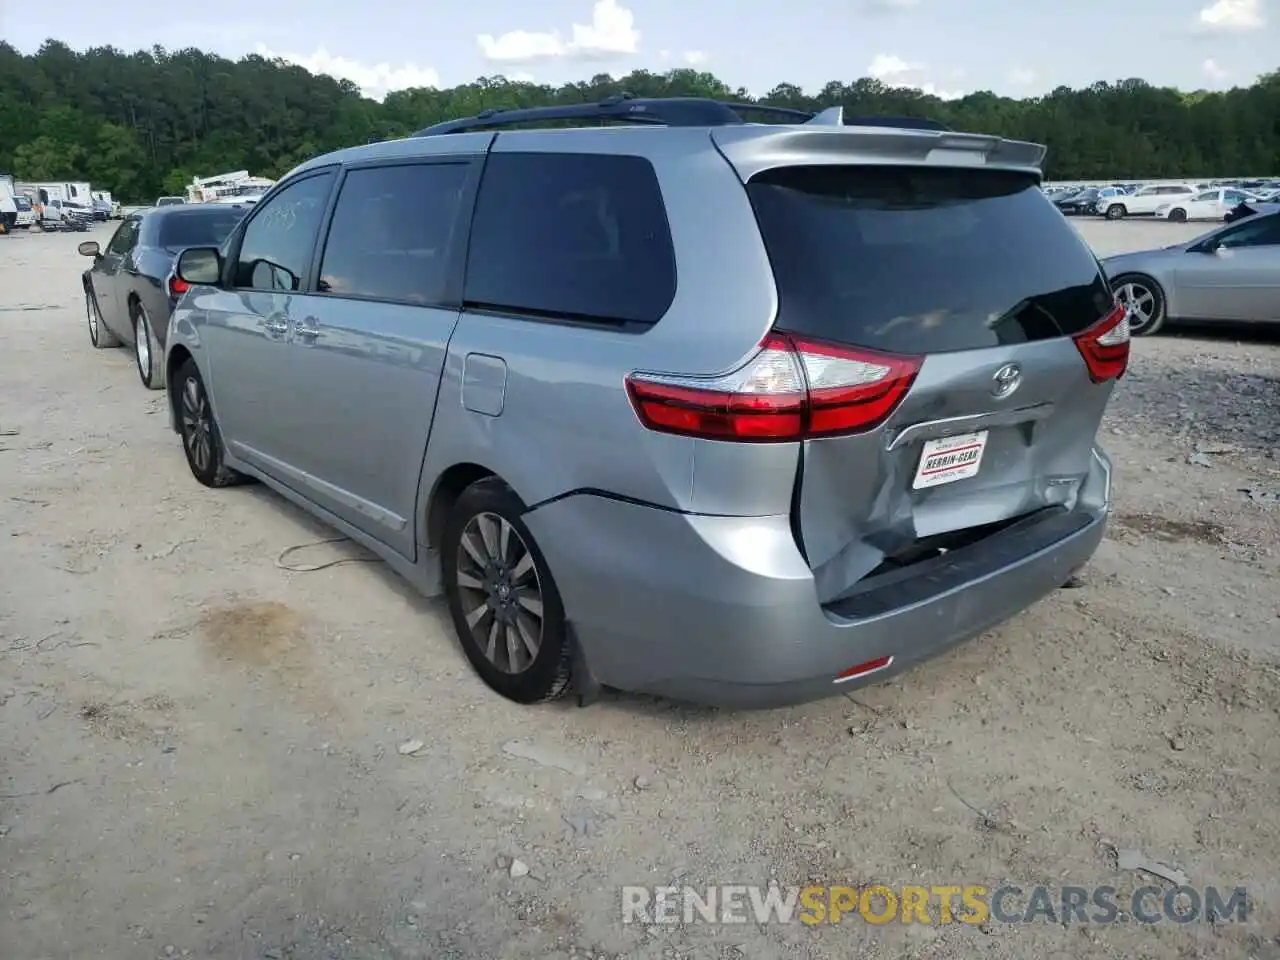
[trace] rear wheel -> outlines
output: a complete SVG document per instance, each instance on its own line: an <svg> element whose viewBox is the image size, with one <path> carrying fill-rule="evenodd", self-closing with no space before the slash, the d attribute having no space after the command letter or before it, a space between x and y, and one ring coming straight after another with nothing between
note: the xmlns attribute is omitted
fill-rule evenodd
<svg viewBox="0 0 1280 960"><path fill-rule="evenodd" d="M245 479L243 475L225 466L222 439L199 371L193 359L187 359L179 369L174 379L174 395L179 431L190 470L198 481L208 487L225 487L241 482Z"/></svg>
<svg viewBox="0 0 1280 960"><path fill-rule="evenodd" d="M1169 221L1181 223L1187 221L1187 213L1184 209L1179 207L1170 211L1169 216Z"/></svg>
<svg viewBox="0 0 1280 960"><path fill-rule="evenodd" d="M507 485L494 477L470 485L458 498L445 525L441 554L442 577L451 617L466 657L487 685L506 698L524 705L555 699L569 691L571 678L571 648L561 599L545 559L522 518L526 508Z"/></svg>
<svg viewBox="0 0 1280 960"><path fill-rule="evenodd" d="M1127 208L1122 204L1114 203L1107 207L1105 215L1107 219L1112 220L1120 219L1126 216L1127 212Z"/></svg>
<svg viewBox="0 0 1280 960"><path fill-rule="evenodd" d="M114 348L120 346L120 341L104 323L94 295L91 289L85 289L86 317L91 343L96 348L103 349Z"/></svg>
<svg viewBox="0 0 1280 960"><path fill-rule="evenodd" d="M1124 305L1128 313L1130 334L1134 336L1143 336L1155 333L1163 326L1165 319L1165 298L1162 288L1152 278L1138 274L1126 274L1115 278L1112 282L1112 288L1119 302Z"/></svg>
<svg viewBox="0 0 1280 960"><path fill-rule="evenodd" d="M163 385L163 378L158 373L161 360L160 349L155 337L147 312L141 304L136 304L134 310L135 362L142 384L148 389L160 389Z"/></svg>

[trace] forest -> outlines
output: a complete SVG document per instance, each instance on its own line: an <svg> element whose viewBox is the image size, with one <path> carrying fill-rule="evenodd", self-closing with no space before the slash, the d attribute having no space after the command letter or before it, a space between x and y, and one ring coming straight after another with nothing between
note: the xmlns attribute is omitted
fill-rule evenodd
<svg viewBox="0 0 1280 960"><path fill-rule="evenodd" d="M278 177L302 160L336 148L396 137L439 121L495 108L595 101L623 92L638 96L703 96L814 110L840 103L850 115L882 114L935 117L956 129L998 134L1048 144L1048 179L1127 179L1280 175L1280 70L1265 74L1251 86L1222 92L1188 91L1153 86L1139 79L1099 82L1083 90L1061 87L1044 96L1019 100L980 91L950 102L872 79L834 80L815 92L782 82L758 100L701 70L679 69L661 74L638 70L618 79L605 74L557 87L488 77L447 89L418 88L390 93L382 103L364 97L351 81L313 75L297 65L253 55L234 61L196 49L125 52L110 47L79 52L53 39L29 56L0 41L0 168L24 180L87 179L126 202L148 201L158 194L179 192L192 177L245 168L257 175Z"/></svg>

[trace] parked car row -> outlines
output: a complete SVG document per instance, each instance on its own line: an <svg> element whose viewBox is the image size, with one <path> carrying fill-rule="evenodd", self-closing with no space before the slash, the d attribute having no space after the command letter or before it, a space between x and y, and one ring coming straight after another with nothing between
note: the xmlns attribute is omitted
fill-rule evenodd
<svg viewBox="0 0 1280 960"><path fill-rule="evenodd" d="M1252 192L1239 187L1188 182L1153 184L1137 187L1125 184L1076 188L1049 188L1046 193L1058 209L1066 215L1095 215L1114 220L1132 216L1148 216L1178 222L1193 220L1223 221L1232 210L1243 204L1269 201L1280 195L1280 190L1262 189Z"/></svg>
<svg viewBox="0 0 1280 960"><path fill-rule="evenodd" d="M84 276L87 324L94 344L132 343L143 384L166 387L171 421L194 479L211 488L257 479L372 550L426 595L444 595L461 646L480 678L501 695L526 704L573 692L587 700L603 685L713 703L764 705L812 699L890 674L993 626L1063 584L1101 542L1110 498L1111 468L1095 437L1106 403L1129 358L1128 320L1094 258L1038 189L1044 147L934 128L844 125L838 109L780 124L741 124L735 106L680 98L612 101L488 114L314 159L295 169L230 227L169 243L165 231L228 208L212 204L158 208L126 222ZM650 128L596 125L642 111ZM585 127L511 128L578 120Z"/></svg>

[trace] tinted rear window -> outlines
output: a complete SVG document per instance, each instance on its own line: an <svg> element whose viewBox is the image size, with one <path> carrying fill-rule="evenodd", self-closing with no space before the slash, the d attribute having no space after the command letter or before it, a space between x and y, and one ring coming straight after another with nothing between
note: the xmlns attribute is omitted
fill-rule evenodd
<svg viewBox="0 0 1280 960"><path fill-rule="evenodd" d="M805 335L893 352L912 353L966 350L1058 337L1079 332L1095 322L1111 308L1112 299L1093 254L1029 176L1004 172L928 168L817 166L774 169L758 175L747 185L780 291L778 328Z"/></svg>
<svg viewBox="0 0 1280 960"><path fill-rule="evenodd" d="M219 246L244 215L249 208L228 207L222 210L176 213L163 217L159 227L158 245L162 247Z"/></svg>
<svg viewBox="0 0 1280 960"><path fill-rule="evenodd" d="M464 295L468 306L542 317L653 325L672 304L676 283L675 259L665 209L654 170L648 161L637 156L498 152L488 157L473 219Z"/></svg>

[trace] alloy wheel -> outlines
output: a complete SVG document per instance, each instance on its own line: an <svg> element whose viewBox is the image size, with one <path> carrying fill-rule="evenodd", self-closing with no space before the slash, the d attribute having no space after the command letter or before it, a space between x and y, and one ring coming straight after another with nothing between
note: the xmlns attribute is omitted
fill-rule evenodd
<svg viewBox="0 0 1280 960"><path fill-rule="evenodd" d="M1130 332L1136 335L1150 325L1155 318L1157 303L1156 295L1148 286L1136 281L1130 281L1119 286L1116 290L1117 299L1125 308L1128 314Z"/></svg>
<svg viewBox="0 0 1280 960"><path fill-rule="evenodd" d="M489 662L504 673L517 674L527 670L535 660L541 646L543 630L543 596L535 559L528 545L510 522L496 513L482 512L472 517L463 528L457 556L457 582L463 613L473 641Z"/></svg>
<svg viewBox="0 0 1280 960"><path fill-rule="evenodd" d="M99 326L98 319L92 296L86 293L85 303L86 303L87 322L92 343L96 345L99 335Z"/></svg>
<svg viewBox="0 0 1280 960"><path fill-rule="evenodd" d="M183 383L181 393L181 414L182 436L187 453L192 463L201 474L211 469L213 458L213 434L211 412L203 389L197 378L189 377Z"/></svg>
<svg viewBox="0 0 1280 960"><path fill-rule="evenodd" d="M138 369L144 381L150 382L152 357L150 346L149 330L144 311L140 309L134 321L135 345L135 352Z"/></svg>

